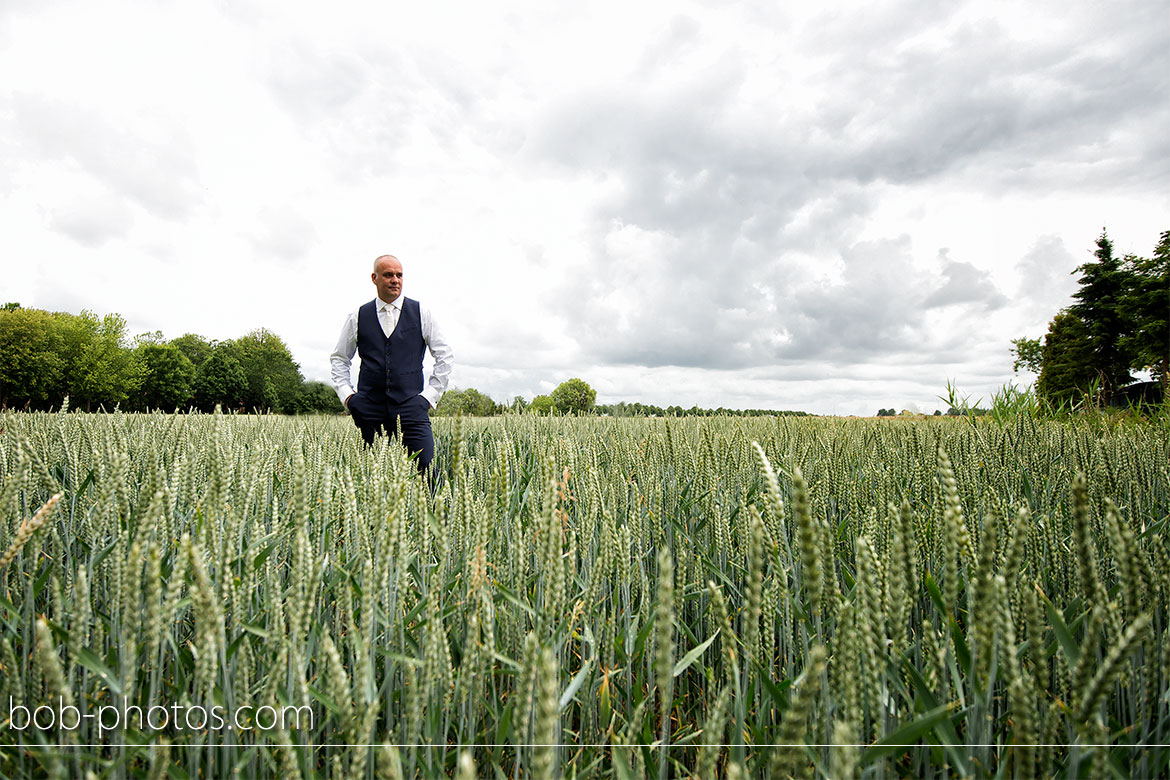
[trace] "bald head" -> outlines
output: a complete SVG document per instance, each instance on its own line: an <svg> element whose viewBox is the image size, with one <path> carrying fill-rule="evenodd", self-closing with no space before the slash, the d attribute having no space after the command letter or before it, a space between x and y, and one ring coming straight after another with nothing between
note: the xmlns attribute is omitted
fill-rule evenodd
<svg viewBox="0 0 1170 780"><path fill-rule="evenodd" d="M401 263L392 255L381 255L374 261L374 270L371 275L371 279L377 289L378 297L389 304L401 296L403 280L403 271Z"/></svg>
<svg viewBox="0 0 1170 780"><path fill-rule="evenodd" d="M376 274L379 270L379 265L385 261L392 261L395 263L399 262L395 256L389 254L385 254L377 257L374 262L373 270Z"/></svg>

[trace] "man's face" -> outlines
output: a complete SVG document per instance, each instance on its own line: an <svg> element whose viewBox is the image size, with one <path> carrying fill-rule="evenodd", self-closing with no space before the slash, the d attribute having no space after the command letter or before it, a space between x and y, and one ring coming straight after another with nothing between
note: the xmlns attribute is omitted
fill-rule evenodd
<svg viewBox="0 0 1170 780"><path fill-rule="evenodd" d="M378 258L375 264L375 269L371 276L372 281L376 287L379 298L388 303L393 302L402 293L403 273L402 266L397 259L388 255Z"/></svg>

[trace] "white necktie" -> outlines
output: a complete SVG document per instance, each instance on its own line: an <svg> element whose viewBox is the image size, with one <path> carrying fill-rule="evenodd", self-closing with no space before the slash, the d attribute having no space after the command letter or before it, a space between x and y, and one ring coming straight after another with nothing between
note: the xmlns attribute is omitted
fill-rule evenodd
<svg viewBox="0 0 1170 780"><path fill-rule="evenodd" d="M393 332L396 326L398 317L398 308L388 305L382 309L383 316L381 323L384 333L388 338Z"/></svg>

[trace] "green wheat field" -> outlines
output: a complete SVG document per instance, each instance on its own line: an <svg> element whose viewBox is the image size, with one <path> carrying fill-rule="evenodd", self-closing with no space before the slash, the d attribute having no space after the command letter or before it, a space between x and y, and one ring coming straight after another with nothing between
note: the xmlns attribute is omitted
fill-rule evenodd
<svg viewBox="0 0 1170 780"><path fill-rule="evenodd" d="M643 419L508 417L435 421L437 471L428 485L394 442L366 450L348 418L4 412L0 424L0 775L7 778L612 778L1163 777L1170 774L1170 429L1167 424L972 418L874 420L795 417Z"/></svg>

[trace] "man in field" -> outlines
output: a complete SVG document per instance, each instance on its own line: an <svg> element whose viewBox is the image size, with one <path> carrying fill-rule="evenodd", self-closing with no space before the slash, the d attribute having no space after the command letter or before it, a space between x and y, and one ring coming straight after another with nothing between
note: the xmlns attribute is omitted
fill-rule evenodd
<svg viewBox="0 0 1170 780"><path fill-rule="evenodd" d="M375 436L383 431L393 436L401 424L403 443L411 454L417 454L418 471L425 472L433 457L434 446L428 410L436 406L446 388L453 365L453 354L428 308L402 294L404 269L396 256L384 255L376 258L371 278L378 296L349 315L331 357L332 381L340 399L350 413L367 446L372 445ZM351 385L350 367L355 350L361 359L356 393ZM425 388L423 378L423 357L428 348L435 361Z"/></svg>

